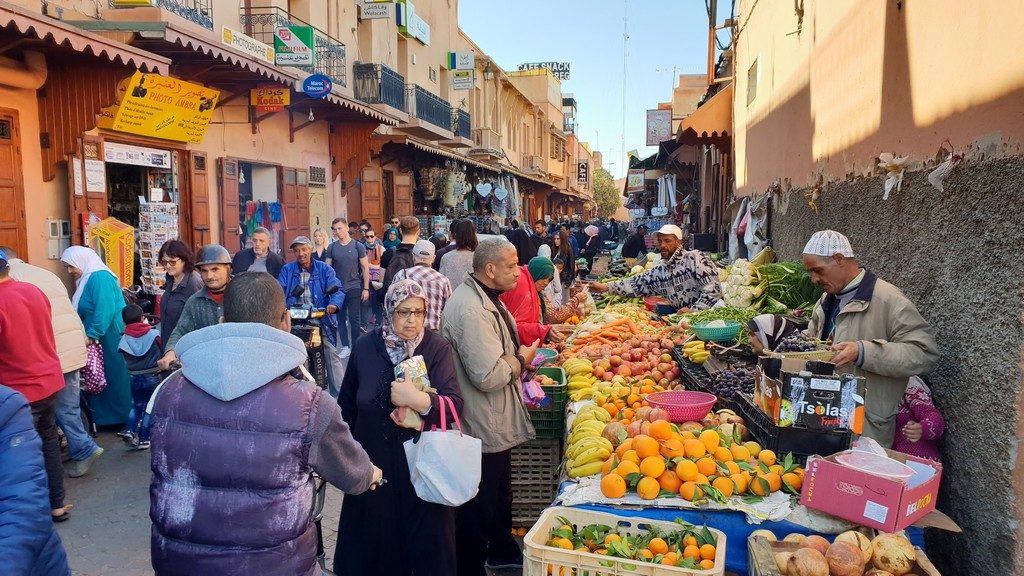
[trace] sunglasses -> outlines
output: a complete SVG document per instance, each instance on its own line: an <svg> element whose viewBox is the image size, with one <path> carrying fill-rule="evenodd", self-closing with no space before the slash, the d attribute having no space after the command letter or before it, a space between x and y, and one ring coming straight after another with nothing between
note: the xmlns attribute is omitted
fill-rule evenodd
<svg viewBox="0 0 1024 576"><path fill-rule="evenodd" d="M367 233L366 238L370 239L374 239L375 237L375 235L373 234L368 234Z"/></svg>

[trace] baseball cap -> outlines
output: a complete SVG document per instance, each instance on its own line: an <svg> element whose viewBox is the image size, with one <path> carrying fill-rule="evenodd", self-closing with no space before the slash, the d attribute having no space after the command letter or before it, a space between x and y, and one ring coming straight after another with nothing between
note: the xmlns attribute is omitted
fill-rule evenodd
<svg viewBox="0 0 1024 576"><path fill-rule="evenodd" d="M428 240L421 239L416 242L412 250L413 256L424 257L435 256L435 247L433 243Z"/></svg>
<svg viewBox="0 0 1024 576"><path fill-rule="evenodd" d="M814 233L803 250L803 254L819 256L829 258L836 254L841 254L846 258L855 258L849 239L845 235L833 230L823 230Z"/></svg>
<svg viewBox="0 0 1024 576"><path fill-rule="evenodd" d="M290 248L294 248L297 245L307 245L312 247L313 245L312 241L306 236L300 235L295 238L290 244Z"/></svg>
<svg viewBox="0 0 1024 576"><path fill-rule="evenodd" d="M682 231L679 226L672 224L664 224L657 232L658 234L674 235L677 239L682 240L683 235Z"/></svg>

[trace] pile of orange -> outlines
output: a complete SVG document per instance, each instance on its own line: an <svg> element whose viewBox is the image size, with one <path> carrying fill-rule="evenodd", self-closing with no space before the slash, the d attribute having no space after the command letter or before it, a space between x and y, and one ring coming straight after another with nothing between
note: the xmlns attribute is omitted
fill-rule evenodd
<svg viewBox="0 0 1024 576"><path fill-rule="evenodd" d="M684 523L682 529L667 533L652 527L647 532L633 535L617 533L614 528L595 524L577 529L564 518L558 517L559 524L550 530L547 546L607 556L632 559L665 565L701 570L714 570L719 543L711 531ZM553 573L553 566L549 566L549 573Z"/></svg>
<svg viewBox="0 0 1024 576"><path fill-rule="evenodd" d="M613 421L617 421L627 426L635 420L637 410L648 405L645 399L647 394L664 391L664 387L656 384L651 378L645 378L634 381L631 385L624 385L616 387L607 394L600 394L594 398L596 403L607 411Z"/></svg>
<svg viewBox="0 0 1024 576"><path fill-rule="evenodd" d="M705 429L698 434L680 430L668 421L658 420L650 424L649 435L640 435L625 440L605 462L602 468L601 491L606 498L621 498L632 489L644 500L652 500L661 496L678 496L691 502L708 498L721 502L735 495L765 496L781 490L797 495L802 487L804 469L792 463L792 457L787 457L781 464L773 451L763 449L755 442L732 442L714 429Z"/></svg>

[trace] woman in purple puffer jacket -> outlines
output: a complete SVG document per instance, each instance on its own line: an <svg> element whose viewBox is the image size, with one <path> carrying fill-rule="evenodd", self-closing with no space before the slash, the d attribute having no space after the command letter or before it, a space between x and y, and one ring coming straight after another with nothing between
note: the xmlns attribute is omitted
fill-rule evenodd
<svg viewBox="0 0 1024 576"><path fill-rule="evenodd" d="M945 426L942 415L933 403L930 389L921 377L913 376L909 380L904 396L899 405L896 420L896 432L892 449L903 453L933 460L940 461L939 442L944 433Z"/></svg>

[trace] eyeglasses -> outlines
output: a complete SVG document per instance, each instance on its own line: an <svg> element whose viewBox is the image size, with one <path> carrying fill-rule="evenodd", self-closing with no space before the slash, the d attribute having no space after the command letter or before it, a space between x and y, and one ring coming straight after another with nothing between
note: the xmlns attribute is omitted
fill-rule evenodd
<svg viewBox="0 0 1024 576"><path fill-rule="evenodd" d="M412 310L404 309L397 309L394 311L394 315L401 320L407 320L411 317L418 319L423 319L427 313L425 309Z"/></svg>
<svg viewBox="0 0 1024 576"><path fill-rule="evenodd" d="M161 265L166 266L173 266L182 261L180 260L182 259L174 257L176 258L172 258L164 259L159 261Z"/></svg>
<svg viewBox="0 0 1024 576"><path fill-rule="evenodd" d="M396 226L400 224L401 223L397 220L394 220L390 222L391 224Z"/></svg>

